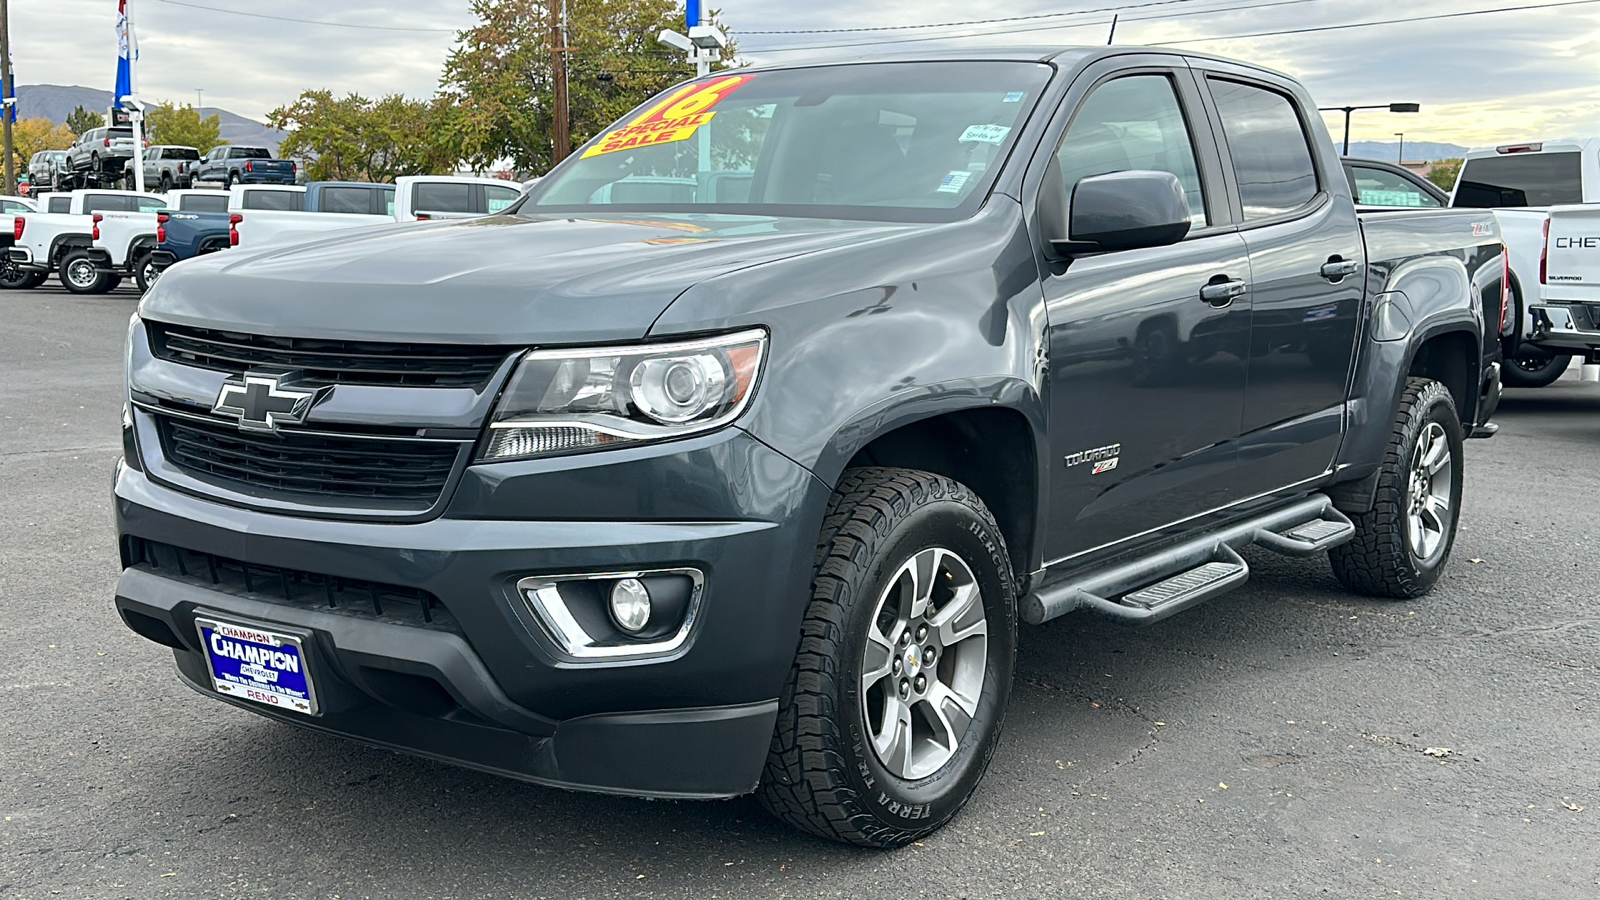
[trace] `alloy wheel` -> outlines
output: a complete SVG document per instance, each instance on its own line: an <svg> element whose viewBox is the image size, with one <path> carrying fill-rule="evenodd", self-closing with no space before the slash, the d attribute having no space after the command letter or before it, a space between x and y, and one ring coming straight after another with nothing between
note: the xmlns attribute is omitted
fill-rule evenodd
<svg viewBox="0 0 1600 900"><path fill-rule="evenodd" d="M874 754L890 773L907 780L921 779L936 772L956 755L976 713L983 690L987 663L987 621L981 592L971 569L955 552L936 547L919 551L899 567L878 600L864 653L861 697Z"/></svg>
<svg viewBox="0 0 1600 900"><path fill-rule="evenodd" d="M1408 495L1407 536L1413 554L1421 561L1430 560L1441 548L1449 531L1452 513L1451 508L1454 463L1448 438L1443 427L1438 422L1429 422L1419 436L1413 455Z"/></svg>

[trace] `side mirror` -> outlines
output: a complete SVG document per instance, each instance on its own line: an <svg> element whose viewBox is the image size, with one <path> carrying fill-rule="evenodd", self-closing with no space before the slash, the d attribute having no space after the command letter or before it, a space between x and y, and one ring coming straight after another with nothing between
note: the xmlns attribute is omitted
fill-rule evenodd
<svg viewBox="0 0 1600 900"><path fill-rule="evenodd" d="M1067 240L1051 240L1052 248L1065 256L1094 252L1111 252L1169 245L1181 241L1191 229L1189 204L1180 182L1172 173L1144 170L1132 170L1083 178L1076 184L1071 199Z"/></svg>

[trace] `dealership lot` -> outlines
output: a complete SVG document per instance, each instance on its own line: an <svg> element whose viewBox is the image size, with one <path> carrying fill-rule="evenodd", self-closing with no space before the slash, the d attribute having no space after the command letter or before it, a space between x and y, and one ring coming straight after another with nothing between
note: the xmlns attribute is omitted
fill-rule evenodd
<svg viewBox="0 0 1600 900"><path fill-rule="evenodd" d="M176 682L167 652L124 629L110 607L117 571L109 513L108 478L119 449L123 333L137 295L72 296L51 285L0 296L0 597L0 723L0 897L812 897L1177 896L1192 897L1391 896L1593 897L1600 886L1600 777L1592 753L1600 744L1600 506L1600 386L1566 379L1547 389L1508 393L1495 440L1469 442L1463 524L1452 563L1434 595L1406 604L1363 599L1344 592L1327 570L1255 552L1247 587L1159 625L1135 631L1079 614L1022 631L1017 687L1005 737L984 786L961 817L919 845L894 853L858 851L810 839L768 818L755 802L655 803L564 793L367 748L286 727L196 695Z"/></svg>

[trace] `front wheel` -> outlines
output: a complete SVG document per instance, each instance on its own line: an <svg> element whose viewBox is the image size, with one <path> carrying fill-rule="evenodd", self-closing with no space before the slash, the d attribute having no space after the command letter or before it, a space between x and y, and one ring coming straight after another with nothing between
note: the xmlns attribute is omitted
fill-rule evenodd
<svg viewBox="0 0 1600 900"><path fill-rule="evenodd" d="M975 792L994 750L1009 697L1015 656L1016 589L1002 534L982 500L964 485L941 476L905 469L865 468L847 472L831 500L819 544L812 596L804 621L799 651L780 701L779 715L758 796L776 817L824 838L876 848L901 847L947 823Z"/></svg>
<svg viewBox="0 0 1600 900"><path fill-rule="evenodd" d="M70 292L77 294L87 294L104 293L110 275L100 270L94 259L86 251L77 251L67 255L62 261L59 268L59 278L63 286Z"/></svg>
<svg viewBox="0 0 1600 900"><path fill-rule="evenodd" d="M1402 599L1420 597L1433 587L1448 560L1456 533L1463 481L1463 428L1450 392L1440 382L1414 377L1408 379L1382 466L1373 508L1351 518L1357 528L1355 539L1328 551L1333 572L1348 589L1375 596Z"/></svg>
<svg viewBox="0 0 1600 900"><path fill-rule="evenodd" d="M1509 360L1503 371L1503 379L1506 386L1524 388L1544 387L1554 382L1564 373L1571 361L1571 357L1563 354L1554 354L1532 347L1526 346L1519 348L1517 355Z"/></svg>

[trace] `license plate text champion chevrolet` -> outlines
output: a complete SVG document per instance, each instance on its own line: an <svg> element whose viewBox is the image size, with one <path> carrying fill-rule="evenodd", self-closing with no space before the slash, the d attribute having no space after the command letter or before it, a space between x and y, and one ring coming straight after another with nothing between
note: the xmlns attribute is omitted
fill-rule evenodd
<svg viewBox="0 0 1600 900"><path fill-rule="evenodd" d="M129 628L172 649L181 679L202 693L296 725L543 784L648 797L719 798L755 792L777 817L824 837L875 847L902 846L949 822L977 787L998 739L1012 681L1017 629L1084 608L1131 623L1156 621L1242 583L1247 543L1298 557L1324 553L1349 589L1399 599L1426 594L1448 562L1462 496L1462 438L1488 435L1498 390L1502 247L1469 210L1358 212L1313 102L1293 79L1239 63L1167 50L1095 48L935 54L913 60L745 69L671 90L599 135L501 216L334 232L184 260L160 278L129 325L124 452L113 485L123 567L115 605ZM610 139L660 120L645 144Z"/></svg>

